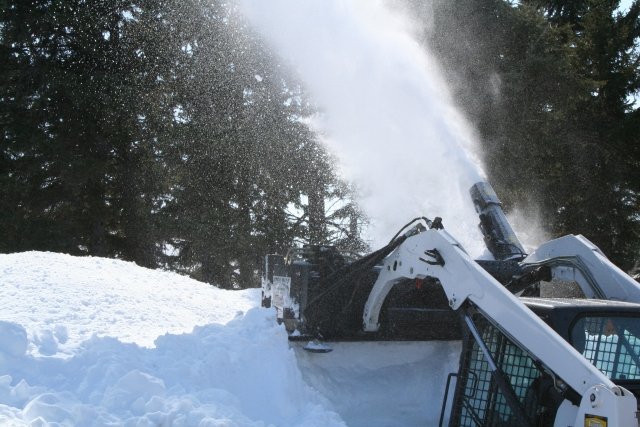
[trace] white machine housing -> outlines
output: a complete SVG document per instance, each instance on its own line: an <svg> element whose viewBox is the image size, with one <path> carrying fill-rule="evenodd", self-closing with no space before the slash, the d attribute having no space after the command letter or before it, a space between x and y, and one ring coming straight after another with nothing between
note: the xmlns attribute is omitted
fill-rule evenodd
<svg viewBox="0 0 640 427"><path fill-rule="evenodd" d="M584 426L589 420L606 419L609 427L617 426L622 427L637 426L636 410L637 404L636 399L631 392L615 384L587 360L472 259L452 236L444 230L429 229L410 236L384 259L382 269L368 297L363 314L363 330L373 332L379 328L379 313L388 293L395 284L404 279L414 279L435 278L446 294L451 308L458 311L464 304L472 304L496 326L558 378L581 396L580 405L576 406L567 401L563 402L556 418L556 426ZM597 249L584 238L571 236L546 244L524 261L530 263L551 262L549 257L571 253L587 266L585 270L576 269L574 274L585 291L592 289L588 274L608 275L607 280L600 279L598 292L602 295L629 300L640 294L637 284L628 282Z"/></svg>

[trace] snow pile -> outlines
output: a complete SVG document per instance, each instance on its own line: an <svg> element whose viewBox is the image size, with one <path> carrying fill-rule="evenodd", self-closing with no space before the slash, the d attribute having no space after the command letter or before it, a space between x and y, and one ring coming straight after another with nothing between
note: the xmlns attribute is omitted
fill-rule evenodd
<svg viewBox="0 0 640 427"><path fill-rule="evenodd" d="M130 263L98 258L78 258L57 254L33 252L0 256L0 424L15 426L98 426L113 425L136 426L339 426L344 424L326 401L303 381L293 351L288 348L285 329L276 324L271 311L255 307L259 299L257 291L225 291L170 273L147 270Z"/></svg>
<svg viewBox="0 0 640 427"><path fill-rule="evenodd" d="M90 257L74 257L63 254L31 252L0 256L0 312L3 316L28 327L32 354L51 355L70 352L93 334L115 337L124 342L133 342L150 348L157 336L166 333L188 332L196 325L212 323L226 323L236 315L256 305L258 289L239 292L228 292L173 273L142 268L133 263L110 259Z"/></svg>

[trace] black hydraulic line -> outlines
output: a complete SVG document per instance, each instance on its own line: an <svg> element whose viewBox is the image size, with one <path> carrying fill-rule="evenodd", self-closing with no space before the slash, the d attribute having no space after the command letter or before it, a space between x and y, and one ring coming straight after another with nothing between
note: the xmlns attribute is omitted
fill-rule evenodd
<svg viewBox="0 0 640 427"><path fill-rule="evenodd" d="M396 238L406 229L411 225L416 222L422 220L426 223L428 227L432 227L432 221L429 219L425 217L416 217L402 227L400 229L393 237L389 242L389 244L393 243Z"/></svg>
<svg viewBox="0 0 640 427"><path fill-rule="evenodd" d="M320 277L315 295L307 303L303 310L304 322L311 332L320 335L335 335L339 329L351 328L355 330L354 306L361 319L362 311L360 304L364 304L363 296L375 282L365 279L371 275L377 265L408 238L427 229L419 224L406 231L411 225L419 221L424 221L427 227L435 227L437 222L441 228L441 220L432 221L425 217L419 217L414 219L401 228L387 245L345 266Z"/></svg>
<svg viewBox="0 0 640 427"><path fill-rule="evenodd" d="M472 319L465 313L464 320L469 330L473 336L484 356L491 371L492 376L516 418L519 426L527 427L531 427L530 421L526 415L516 395L508 381L506 380L504 372L497 365L485 343L477 329Z"/></svg>
<svg viewBox="0 0 640 427"><path fill-rule="evenodd" d="M401 236L382 248L369 254L362 258L338 270L331 274L322 281L325 283L333 283L312 300L308 302L305 311L322 299L326 295L354 277L361 275L362 273L371 269L396 248L406 240L407 236Z"/></svg>

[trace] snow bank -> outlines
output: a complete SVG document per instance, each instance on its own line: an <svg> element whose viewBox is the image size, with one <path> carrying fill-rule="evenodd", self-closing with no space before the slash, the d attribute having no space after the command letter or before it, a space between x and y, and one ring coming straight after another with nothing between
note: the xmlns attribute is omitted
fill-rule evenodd
<svg viewBox="0 0 640 427"><path fill-rule="evenodd" d="M11 320L25 327L29 336L29 353L36 355L71 355L78 346L93 335L114 337L123 342L136 343L141 346L152 347L155 339L165 333L179 333L191 331L194 325L228 322L238 313L255 306L259 292L258 288L234 293L226 291L171 272L142 268L131 262L95 257L75 257L63 254L39 252L26 252L0 256L0 319Z"/></svg>
<svg viewBox="0 0 640 427"><path fill-rule="evenodd" d="M255 290L248 292L225 291L173 274L144 269L130 263L96 258L79 258L49 253L26 253L0 256L0 425L21 426L217 426L344 426L337 413L327 409L330 404L303 382L293 351L288 347L284 328L277 325L271 311L257 307L258 296Z"/></svg>
<svg viewBox="0 0 640 427"><path fill-rule="evenodd" d="M0 366L0 423L12 423L16 425L47 425L94 426L113 425L136 426L267 426L344 425L337 414L325 409L325 403L303 382L293 353L286 344L286 332L276 324L271 311L255 308L225 325L209 325L196 328L192 333L176 335L165 334L157 339L154 348L146 348L107 337L94 337L84 343L78 353L70 358L33 357L26 352L25 340L26 332L18 325L5 322L0 330L0 342L4 343ZM8 352L6 343L13 343Z"/></svg>

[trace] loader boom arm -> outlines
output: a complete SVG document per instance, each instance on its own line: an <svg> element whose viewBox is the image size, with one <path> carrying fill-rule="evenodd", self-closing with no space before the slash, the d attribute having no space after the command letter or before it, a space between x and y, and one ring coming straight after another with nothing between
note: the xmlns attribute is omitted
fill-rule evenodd
<svg viewBox="0 0 640 427"><path fill-rule="evenodd" d="M386 296L395 284L404 279L414 279L435 278L428 283L440 283L448 299L450 307L455 310L459 309L465 304L472 304L494 324L538 361L560 378L581 396L580 408L571 413L571 417L575 416L575 425L582 425L587 414L606 417L609 421L609 426L625 426L638 425L635 417L636 399L630 392L616 385L587 360L473 260L453 237L444 230L431 229L409 237L385 258L381 271L367 299L363 314L363 329L371 332L379 330L379 314Z"/></svg>
<svg viewBox="0 0 640 427"><path fill-rule="evenodd" d="M570 281L575 281L580 287L587 298L593 298L632 302L640 302L640 284L613 264L602 252L599 248L582 235L568 235L547 242L541 245L532 253L523 260L522 266L529 266L546 265L550 267L553 278Z"/></svg>

